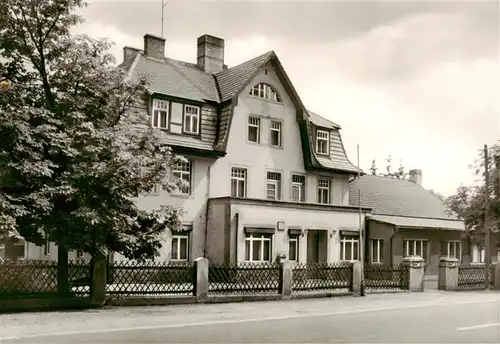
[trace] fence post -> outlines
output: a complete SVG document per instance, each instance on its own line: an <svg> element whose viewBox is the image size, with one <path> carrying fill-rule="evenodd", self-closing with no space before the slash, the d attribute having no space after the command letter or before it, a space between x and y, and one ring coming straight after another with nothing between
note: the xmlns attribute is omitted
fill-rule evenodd
<svg viewBox="0 0 500 344"><path fill-rule="evenodd" d="M92 272L90 284L91 284L90 291L90 302L92 307L101 307L105 305L106 299L106 293L107 261L106 256L99 252L94 255L91 260L91 270Z"/></svg>
<svg viewBox="0 0 500 344"><path fill-rule="evenodd" d="M496 290L500 290L500 262L497 262L493 264L494 267L492 277L492 289Z"/></svg>
<svg viewBox="0 0 500 344"><path fill-rule="evenodd" d="M459 259L452 257L441 257L439 260L438 286L438 290L443 290L452 291L457 289L458 284L459 264Z"/></svg>
<svg viewBox="0 0 500 344"><path fill-rule="evenodd" d="M292 279L293 269L291 261L281 261L279 267L279 292L282 298L286 299L287 298L291 298L292 288Z"/></svg>
<svg viewBox="0 0 500 344"><path fill-rule="evenodd" d="M208 259L201 257L194 259L195 266L194 264L194 269L193 294L196 298L196 302L203 302L208 299L209 277L209 263Z"/></svg>
<svg viewBox="0 0 500 344"><path fill-rule="evenodd" d="M424 292L424 274L425 260L418 256L410 256L403 259L403 263L404 267L408 269L409 278L408 289L411 292Z"/></svg>
<svg viewBox="0 0 500 344"><path fill-rule="evenodd" d="M362 280L362 275L364 272L362 268L362 264L361 261L353 261L351 264L352 274L351 289L354 297L355 296L361 296Z"/></svg>

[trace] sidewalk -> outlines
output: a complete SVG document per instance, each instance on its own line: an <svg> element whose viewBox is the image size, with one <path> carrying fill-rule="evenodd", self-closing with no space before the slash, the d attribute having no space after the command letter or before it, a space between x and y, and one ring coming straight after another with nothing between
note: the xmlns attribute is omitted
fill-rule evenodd
<svg viewBox="0 0 500 344"><path fill-rule="evenodd" d="M363 297L346 297L336 298L257 302L222 304L204 304L148 307L130 307L108 308L97 310L12 314L0 315L0 343L2 338L37 334L98 331L113 329L125 328L173 326L194 323L205 323L225 321L243 321L247 319L302 317L312 316L324 313L361 312L373 310L418 307L443 303L456 303L474 301L500 300L500 294L492 292L452 292L430 291L423 293L374 294Z"/></svg>

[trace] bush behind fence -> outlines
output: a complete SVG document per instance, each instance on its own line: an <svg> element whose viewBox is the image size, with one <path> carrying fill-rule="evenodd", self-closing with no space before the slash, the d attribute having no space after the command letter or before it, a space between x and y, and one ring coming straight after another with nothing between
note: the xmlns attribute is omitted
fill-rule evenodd
<svg viewBox="0 0 500 344"><path fill-rule="evenodd" d="M292 291L310 291L343 289L352 290L353 272L352 263L340 262L338 263L312 263L308 264L304 263L296 263L293 268L292 275Z"/></svg>
<svg viewBox="0 0 500 344"><path fill-rule="evenodd" d="M208 281L209 279L209 293L218 294L245 293L278 293L279 282L280 278L280 271L279 264L275 263L262 263L246 262L235 264L224 264L212 262L209 265Z"/></svg>
<svg viewBox="0 0 500 344"><path fill-rule="evenodd" d="M43 296L52 297L57 293L58 273L57 262L53 261L27 260L21 261L5 261L0 264L0 299L22 298L39 297ZM90 277L90 264L80 261L70 261L68 264L68 281L71 285L77 285L80 280L88 280ZM79 296L87 294L75 288L72 293Z"/></svg>
<svg viewBox="0 0 500 344"><path fill-rule="evenodd" d="M485 282L486 276L485 269L484 265L470 264L461 264L458 269L458 276L457 289L462 290L470 290L485 289ZM490 265L489 279L490 287L493 283L493 278L495 271L495 265Z"/></svg>
<svg viewBox="0 0 500 344"><path fill-rule="evenodd" d="M402 263L394 265L376 264L365 264L364 269L364 282L366 290L405 290L409 289L409 268Z"/></svg>

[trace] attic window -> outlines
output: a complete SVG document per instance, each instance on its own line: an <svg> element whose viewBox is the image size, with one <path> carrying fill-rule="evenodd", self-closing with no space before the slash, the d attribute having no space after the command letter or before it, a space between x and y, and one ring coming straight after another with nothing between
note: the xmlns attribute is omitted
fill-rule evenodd
<svg viewBox="0 0 500 344"><path fill-rule="evenodd" d="M249 93L250 95L269 100L274 101L281 103L281 99L279 95L275 89L270 85L265 83L259 83L252 88Z"/></svg>
<svg viewBox="0 0 500 344"><path fill-rule="evenodd" d="M152 126L156 128L165 129L167 129L169 120L168 111L169 103L166 101L161 100L157 99L153 99L152 110Z"/></svg>
<svg viewBox="0 0 500 344"><path fill-rule="evenodd" d="M328 155L329 153L329 132L324 130L317 130L316 133L316 152L319 154Z"/></svg>

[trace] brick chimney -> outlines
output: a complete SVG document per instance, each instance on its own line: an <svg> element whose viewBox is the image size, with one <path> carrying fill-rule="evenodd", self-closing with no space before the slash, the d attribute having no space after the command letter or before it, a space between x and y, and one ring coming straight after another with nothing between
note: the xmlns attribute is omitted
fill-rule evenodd
<svg viewBox="0 0 500 344"><path fill-rule="evenodd" d="M410 180L419 185L422 185L422 170L418 169L414 169L409 171L409 176Z"/></svg>
<svg viewBox="0 0 500 344"><path fill-rule="evenodd" d="M134 57L139 53L140 49L135 48L126 46L123 49L123 61L125 61L132 57Z"/></svg>
<svg viewBox="0 0 500 344"><path fill-rule="evenodd" d="M165 39L160 37L155 36L147 33L144 37L144 52L146 56L160 60L164 61L165 55Z"/></svg>
<svg viewBox="0 0 500 344"><path fill-rule="evenodd" d="M197 63L198 67L207 73L215 74L224 70L224 41L223 39L208 35L204 35L199 37L197 41Z"/></svg>

